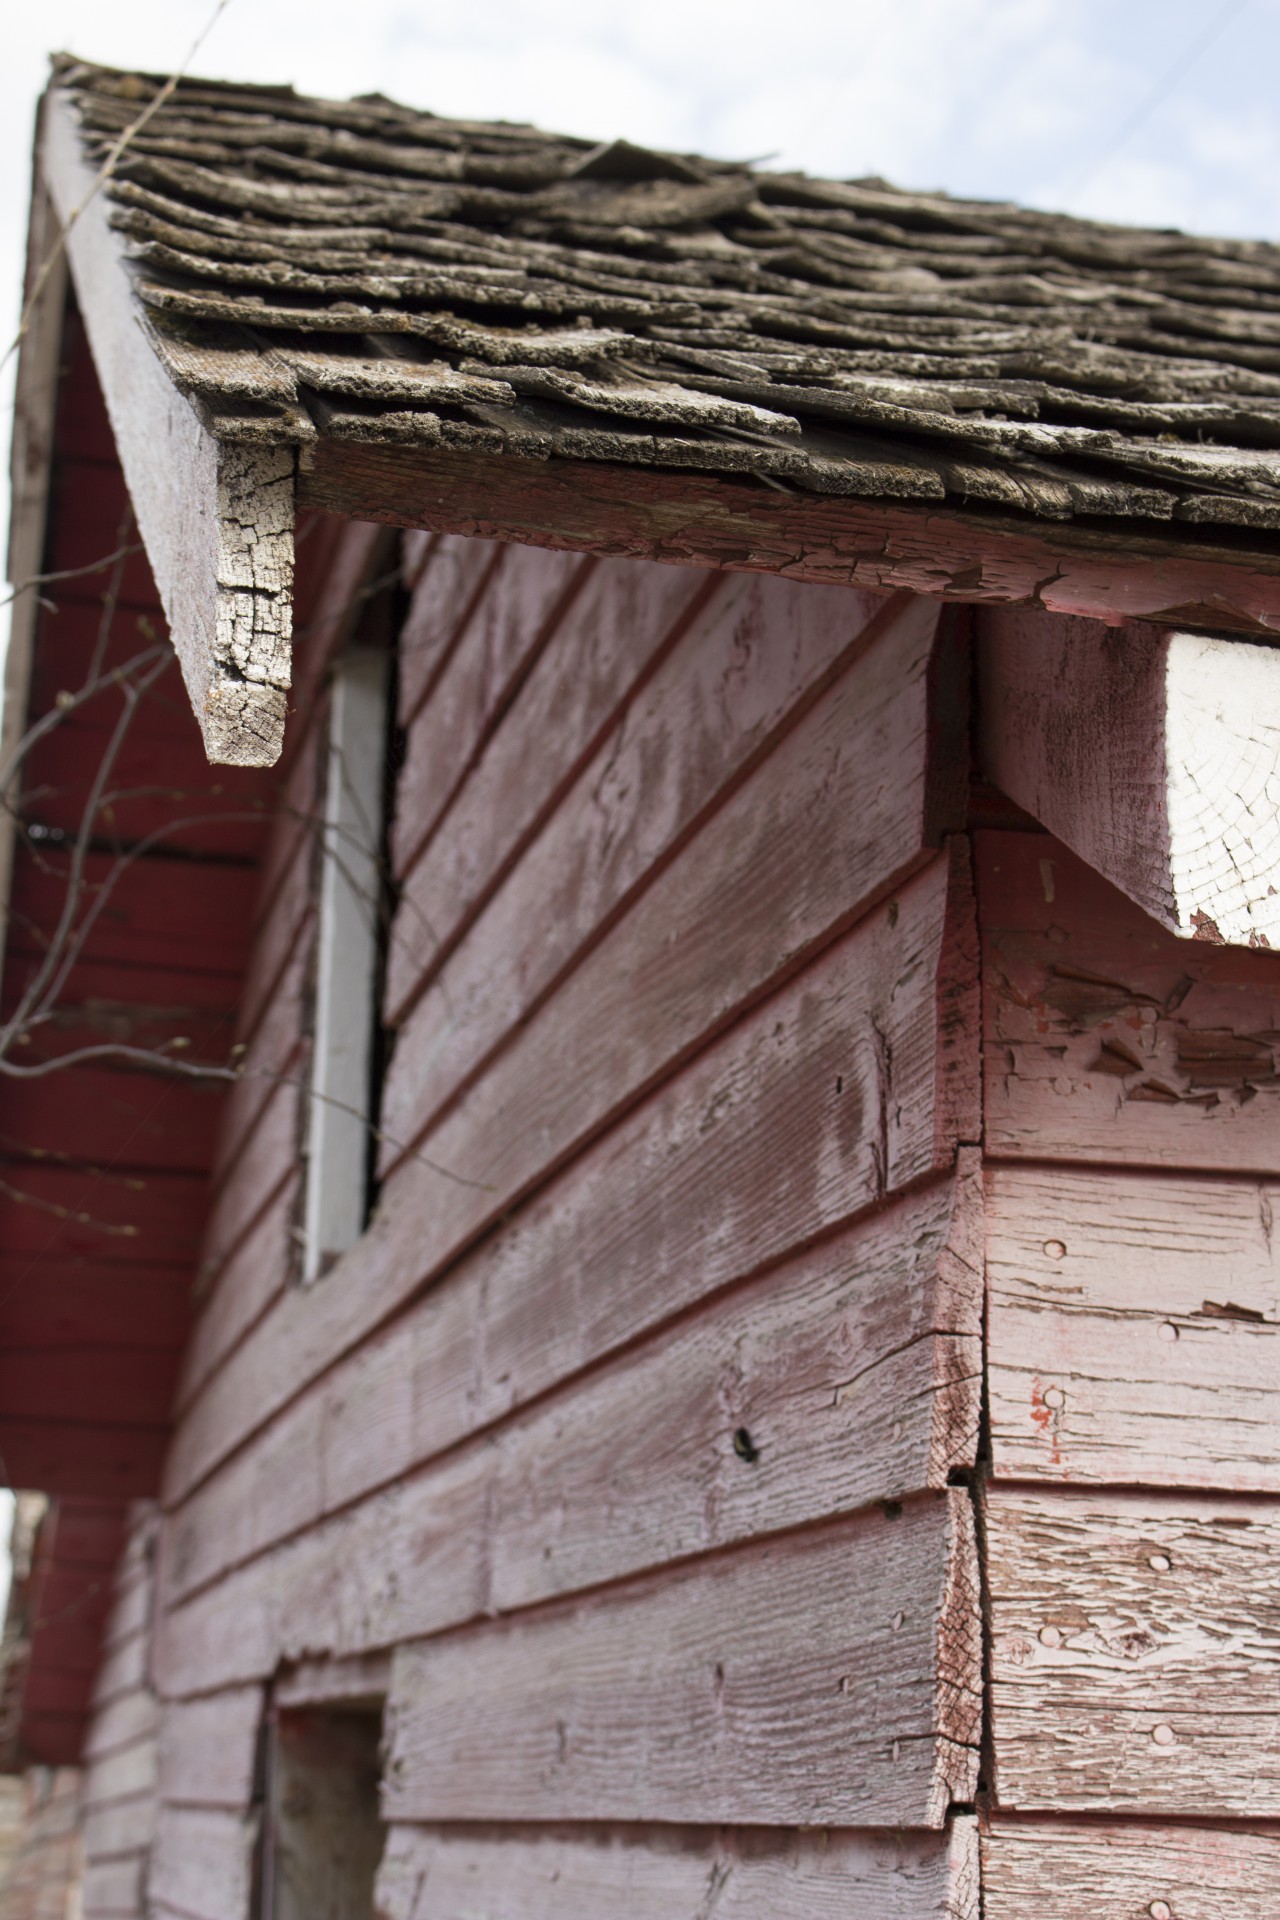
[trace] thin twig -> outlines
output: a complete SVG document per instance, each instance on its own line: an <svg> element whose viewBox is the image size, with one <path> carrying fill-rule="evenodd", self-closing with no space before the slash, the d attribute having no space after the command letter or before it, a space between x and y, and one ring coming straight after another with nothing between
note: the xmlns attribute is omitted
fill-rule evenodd
<svg viewBox="0 0 1280 1920"><path fill-rule="evenodd" d="M193 42L181 64L162 84L153 98L134 121L124 129L111 148L81 201L70 211L34 280L31 292L24 305L17 332L0 362L1 372L25 339L37 306L55 266L66 248L72 229L105 184L111 179L128 148L172 95L230 0L217 0L213 12Z"/></svg>

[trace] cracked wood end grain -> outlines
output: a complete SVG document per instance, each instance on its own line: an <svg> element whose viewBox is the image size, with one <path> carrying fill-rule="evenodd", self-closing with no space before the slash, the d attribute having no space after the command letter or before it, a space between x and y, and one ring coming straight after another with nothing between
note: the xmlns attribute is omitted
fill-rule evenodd
<svg viewBox="0 0 1280 1920"><path fill-rule="evenodd" d="M1131 630L1119 636L1100 624L999 611L983 614L980 643L981 747L987 777L1163 925L1185 938L1266 947L1280 942L1280 653L1234 636Z"/></svg>

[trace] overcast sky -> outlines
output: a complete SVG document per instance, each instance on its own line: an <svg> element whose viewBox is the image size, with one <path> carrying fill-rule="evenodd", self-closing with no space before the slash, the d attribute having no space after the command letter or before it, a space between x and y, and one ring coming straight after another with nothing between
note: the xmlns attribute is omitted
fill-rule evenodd
<svg viewBox="0 0 1280 1920"><path fill-rule="evenodd" d="M229 0L195 60L195 72L279 83L338 98L374 90L443 114L530 120L556 130L745 158L842 177L878 173L902 185L1008 199L1107 219L1280 240L1279 0L784 0L646 0L623 7L582 0ZM166 71L178 63L214 9L210 0L8 0L0 75L0 311L8 340L16 322L28 193L31 116L54 47L110 64ZM11 367L1 389L7 439Z"/></svg>

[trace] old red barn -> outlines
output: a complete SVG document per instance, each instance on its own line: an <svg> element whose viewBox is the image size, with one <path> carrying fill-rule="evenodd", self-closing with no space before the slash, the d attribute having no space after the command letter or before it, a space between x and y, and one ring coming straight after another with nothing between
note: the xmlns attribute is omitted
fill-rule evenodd
<svg viewBox="0 0 1280 1920"><path fill-rule="evenodd" d="M545 135L261 88L157 80L61 63L40 115L15 454L0 1148L0 1456L28 1500L6 1640L3 1721L9 1767L28 1770L26 1838L0 1913L53 1914L78 1876L84 1918L487 1920L1272 1920L1280 1899L1280 1298L1272 1207L1280 1174L1280 654L1280 253Z"/></svg>

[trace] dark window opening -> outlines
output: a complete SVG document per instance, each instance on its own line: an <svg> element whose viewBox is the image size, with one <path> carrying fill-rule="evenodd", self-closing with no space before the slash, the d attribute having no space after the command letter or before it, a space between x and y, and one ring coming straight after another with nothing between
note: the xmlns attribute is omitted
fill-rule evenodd
<svg viewBox="0 0 1280 1920"><path fill-rule="evenodd" d="M375 1880L386 1837L379 1805L381 1710L354 1707L276 1710L265 1727L261 1789L261 1822L254 1920L372 1920Z"/></svg>

